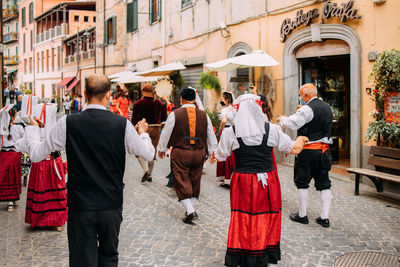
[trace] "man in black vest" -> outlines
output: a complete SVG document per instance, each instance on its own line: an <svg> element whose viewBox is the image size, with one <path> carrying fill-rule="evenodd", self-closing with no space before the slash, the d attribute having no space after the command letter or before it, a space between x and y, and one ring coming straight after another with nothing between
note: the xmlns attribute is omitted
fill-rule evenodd
<svg viewBox="0 0 400 267"><path fill-rule="evenodd" d="M118 266L118 238L122 216L123 192L124 185L123 180L126 152L140 156L147 160L152 160L155 150L147 133L147 125L146 121L140 121L136 126L137 131L127 119L111 112L106 109L111 96L111 83L105 75L92 75L87 79L85 95L89 103L83 112L62 117L52 129L44 142L39 142L40 133L36 123L31 116L31 126L27 127L26 131L30 157L33 162L41 161L50 153L65 147L68 161L68 226L69 258L70 266Z"/></svg>
<svg viewBox="0 0 400 267"><path fill-rule="evenodd" d="M294 181L298 190L299 208L299 212L290 215L290 219L297 222L305 224L309 223L306 213L306 209L308 197L308 189L311 179L314 178L316 188L320 193L322 212L320 217L316 219L317 223L324 227L329 227L329 212L331 200L331 183L329 177L329 173L332 163L332 158L329 146L332 142L331 136L332 116L332 111L328 104L317 97L317 89L313 84L309 83L302 86L299 91L299 98L302 105L297 107L296 113L288 117L282 116L278 119L282 127L297 131L297 136L305 136L309 138L309 143L304 146L304 150L296 156L294 168Z"/></svg>

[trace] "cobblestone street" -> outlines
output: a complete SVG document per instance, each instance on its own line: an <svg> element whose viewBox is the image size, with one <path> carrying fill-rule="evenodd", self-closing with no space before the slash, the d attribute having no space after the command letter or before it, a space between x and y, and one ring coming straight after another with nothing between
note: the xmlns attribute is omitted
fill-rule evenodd
<svg viewBox="0 0 400 267"><path fill-rule="evenodd" d="M229 222L229 190L218 186L215 180L215 166L206 165L202 181L201 198L196 207L199 218L194 225L186 225L181 220L184 214L184 208L176 199L174 190L164 187L168 180L164 178L169 172L169 159L157 160L152 183L140 184L142 174L139 164L134 157L128 155L125 181L123 221L121 229L119 249L120 253L120 266L223 266ZM278 266L333 266L335 258L345 253L364 250L371 250L400 255L400 208L399 201L377 193L371 188L361 185L360 196L353 196L353 184L333 179L333 198L330 218L332 227L326 229L316 224L315 220L319 215L319 195L312 187L308 207L309 225L302 225L289 221L288 214L297 210L297 195L292 179L292 168L280 164L279 171L282 189L283 208L281 248L282 252L282 260ZM23 187L20 204L12 213L6 211L6 203L0 203L0 266L68 266L68 250L66 226L61 233L51 229L39 229L31 230L29 225L24 222L26 195L26 187Z"/></svg>

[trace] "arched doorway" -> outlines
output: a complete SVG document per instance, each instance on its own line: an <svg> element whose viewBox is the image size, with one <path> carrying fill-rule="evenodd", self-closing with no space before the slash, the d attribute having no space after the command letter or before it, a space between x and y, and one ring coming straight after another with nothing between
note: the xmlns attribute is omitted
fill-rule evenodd
<svg viewBox="0 0 400 267"><path fill-rule="evenodd" d="M349 62L350 62L349 79L349 93L351 106L349 107L350 127L350 167L359 167L361 162L361 118L360 114L361 98L361 54L360 42L355 31L346 25L328 24L321 24L319 27L320 35L322 40L341 40L347 43L350 49ZM312 42L311 28L306 28L295 33L287 39L285 46L283 58L284 88L284 114L289 114L293 113L295 108L298 104L298 89L303 79L300 71L302 66L302 61L296 58L296 52L302 47ZM291 132L292 137L296 134Z"/></svg>
<svg viewBox="0 0 400 267"><path fill-rule="evenodd" d="M235 96L241 95L247 86L252 76L252 72L251 68L241 68L227 73L228 84L228 89L234 92ZM234 44L231 48L228 53L228 58L248 54L252 52L250 46L243 42L239 42Z"/></svg>

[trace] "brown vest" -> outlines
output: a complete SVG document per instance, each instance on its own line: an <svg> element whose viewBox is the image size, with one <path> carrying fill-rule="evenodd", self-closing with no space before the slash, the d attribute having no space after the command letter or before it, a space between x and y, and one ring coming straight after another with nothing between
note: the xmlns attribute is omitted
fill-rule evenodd
<svg viewBox="0 0 400 267"><path fill-rule="evenodd" d="M175 116L175 123L168 145L169 146L177 147L185 149L202 149L206 147L207 141L207 116L205 112L191 107L186 108L181 108L173 111Z"/></svg>

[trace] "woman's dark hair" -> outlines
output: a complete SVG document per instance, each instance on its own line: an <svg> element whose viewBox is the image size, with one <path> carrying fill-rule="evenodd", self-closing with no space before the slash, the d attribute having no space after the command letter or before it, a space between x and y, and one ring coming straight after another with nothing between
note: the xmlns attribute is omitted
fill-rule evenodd
<svg viewBox="0 0 400 267"><path fill-rule="evenodd" d="M9 114L11 118L10 121L8 128L9 132L9 134L7 138L9 140L13 139L12 138L11 133L11 124L13 123L14 119L13 119L15 116L17 112L18 111L14 108L12 108L9 110Z"/></svg>
<svg viewBox="0 0 400 267"><path fill-rule="evenodd" d="M223 97L226 101L227 99L228 104L232 104L233 102L233 98L231 94L227 92L223 92Z"/></svg>
<svg viewBox="0 0 400 267"><path fill-rule="evenodd" d="M263 113L267 115L269 121L272 121L273 117L273 114L266 98L266 96L262 95L257 95L260 96L260 100L263 102L262 107L262 109Z"/></svg>

